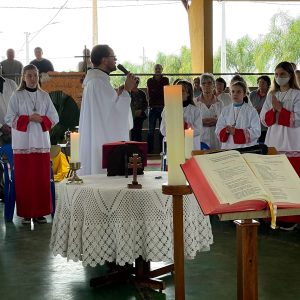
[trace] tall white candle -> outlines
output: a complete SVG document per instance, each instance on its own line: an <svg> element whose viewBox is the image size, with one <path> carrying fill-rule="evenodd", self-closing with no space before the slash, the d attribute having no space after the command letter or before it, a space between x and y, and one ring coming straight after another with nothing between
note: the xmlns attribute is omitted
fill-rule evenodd
<svg viewBox="0 0 300 300"><path fill-rule="evenodd" d="M185 130L185 158L188 159L191 157L191 153L193 150L194 143L193 140L194 130L191 128L189 128Z"/></svg>
<svg viewBox="0 0 300 300"><path fill-rule="evenodd" d="M167 146L168 168L168 185L185 185L186 181L185 177L181 169L180 164L185 163L184 146L184 125L183 121L182 86L180 85L173 86L164 86L164 93L165 111Z"/></svg>
<svg viewBox="0 0 300 300"><path fill-rule="evenodd" d="M70 162L74 163L76 162L80 162L79 155L79 138L80 136L78 132L72 132L70 135L70 145L71 143L70 153L71 157Z"/></svg>

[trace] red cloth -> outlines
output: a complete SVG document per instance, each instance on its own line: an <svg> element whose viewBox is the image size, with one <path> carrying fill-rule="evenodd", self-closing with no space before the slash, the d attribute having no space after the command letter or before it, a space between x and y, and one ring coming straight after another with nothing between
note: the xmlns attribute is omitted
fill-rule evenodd
<svg viewBox="0 0 300 300"><path fill-rule="evenodd" d="M102 168L106 169L108 165L108 161L109 153L116 147L125 144L129 144L136 145L138 148L143 154L143 165L144 167L147 166L147 150L148 152L147 142L143 142L129 141L127 142L122 141L118 142L103 144L102 149Z"/></svg>
<svg viewBox="0 0 300 300"><path fill-rule="evenodd" d="M235 135L234 133L233 138L235 144L245 144L246 142L246 138L245 133L243 129L237 129L236 127L235 131Z"/></svg>
<svg viewBox="0 0 300 300"><path fill-rule="evenodd" d="M287 158L289 159L289 161L300 178L300 156L291 156Z"/></svg>
<svg viewBox="0 0 300 300"><path fill-rule="evenodd" d="M22 116L19 116L17 123L16 129L19 131L25 132L27 131L27 127L29 123L29 116L25 115L20 115Z"/></svg>
<svg viewBox="0 0 300 300"><path fill-rule="evenodd" d="M285 217L278 217L277 220L278 222L293 223L299 223L300 225L300 216L289 216ZM297 173L300 178L300 157L288 157L288 158L294 169Z"/></svg>
<svg viewBox="0 0 300 300"><path fill-rule="evenodd" d="M49 215L52 211L50 180L50 153L32 153L30 154L14 154L15 187L16 193L16 201L17 215L24 218L34 218Z"/></svg>
<svg viewBox="0 0 300 300"><path fill-rule="evenodd" d="M279 114L278 123L280 125L281 125L285 126L290 127L290 122L291 112L287 110L284 108L282 108Z"/></svg>
<svg viewBox="0 0 300 300"><path fill-rule="evenodd" d="M189 129L190 126L189 125L187 122L184 122L184 129Z"/></svg>
<svg viewBox="0 0 300 300"><path fill-rule="evenodd" d="M48 117L46 116L42 116L42 120L43 118L41 125L43 131L46 132L44 131L49 131L51 129L52 123Z"/></svg>
<svg viewBox="0 0 300 300"><path fill-rule="evenodd" d="M228 131L227 133L227 129L226 127L222 129L219 134L220 140L223 144L224 143L227 142L229 135Z"/></svg>
<svg viewBox="0 0 300 300"><path fill-rule="evenodd" d="M266 111L265 117L265 121L266 125L270 127L271 125L275 124L276 120L276 114L274 110L272 109L270 109L267 113Z"/></svg>

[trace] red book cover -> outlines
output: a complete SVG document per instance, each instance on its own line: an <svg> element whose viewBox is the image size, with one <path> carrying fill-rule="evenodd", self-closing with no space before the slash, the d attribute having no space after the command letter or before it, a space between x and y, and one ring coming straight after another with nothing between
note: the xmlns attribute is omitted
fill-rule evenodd
<svg viewBox="0 0 300 300"><path fill-rule="evenodd" d="M299 178L292 165L285 155L275 155L267 156L255 154L244 154L240 162L236 151L230 151L225 154L208 154L215 157L206 160L201 157L201 161L194 156L190 159L180 166L183 171L204 214L208 215L213 214L234 212L257 211L267 209L268 206L267 201L273 199L273 204L276 204L279 209L290 208L300 208L300 200L298 195L300 195ZM249 199L234 202L226 199L231 193L226 192L227 184L231 184L228 180L233 173L233 189L242 195L247 189L254 190L254 194L249 194ZM211 176L220 176L220 169L222 172L222 176L218 177L223 187L216 185L217 177L213 185L207 178L215 178ZM240 179L236 169L240 167L241 175ZM218 192L222 196L222 203L218 197ZM224 173L224 168L228 168L228 174ZM252 199L250 197L255 197L260 195L260 198ZM240 180L241 186L235 184ZM203 168L209 168L204 171ZM204 163L209 161L209 164Z"/></svg>
<svg viewBox="0 0 300 300"><path fill-rule="evenodd" d="M205 215L209 215L222 213L251 211L262 210L267 208L267 202L260 200L254 200L242 201L232 204L221 204L212 188L211 187L201 169L197 163L194 157L188 160L188 161L181 165L181 167L188 181L199 204L202 210Z"/></svg>

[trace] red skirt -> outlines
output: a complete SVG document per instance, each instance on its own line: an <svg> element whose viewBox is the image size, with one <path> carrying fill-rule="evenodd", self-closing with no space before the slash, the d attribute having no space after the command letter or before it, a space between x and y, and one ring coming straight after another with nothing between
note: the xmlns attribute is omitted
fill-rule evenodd
<svg viewBox="0 0 300 300"><path fill-rule="evenodd" d="M51 194L50 183L50 153L32 153L30 154L14 154L15 187L16 193L16 201L17 215L26 218L35 218L47 215L52 212Z"/></svg>

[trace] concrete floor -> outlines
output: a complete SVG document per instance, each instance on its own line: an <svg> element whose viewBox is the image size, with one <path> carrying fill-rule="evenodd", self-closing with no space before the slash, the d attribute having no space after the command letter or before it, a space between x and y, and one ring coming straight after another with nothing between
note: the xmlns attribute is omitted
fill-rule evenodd
<svg viewBox="0 0 300 300"><path fill-rule="evenodd" d="M83 300L96 299L108 300L159 299L174 299L174 289L172 275L164 277L167 288L161 293L145 289L140 289L128 284L113 285L95 289L89 287L89 280L94 277L105 272L107 267L83 267L80 262L73 262L59 256L54 257L50 251L49 244L51 229L51 217L48 218L48 224L38 224L34 226L22 225L19 218L15 217L13 223L6 223L2 220L4 204L0 203L0 299L11 300L22 299L31 300L70 299ZM220 222L213 216L212 223L215 244L211 248L211 252L199 253L196 259L185 261L186 300L203 299L220 299L231 300L236 299L236 251L235 228L232 222ZM259 299L263 300L280 299L291 300L300 299L300 232L296 230L289 232L271 229L262 223L259 228L258 253Z"/></svg>

